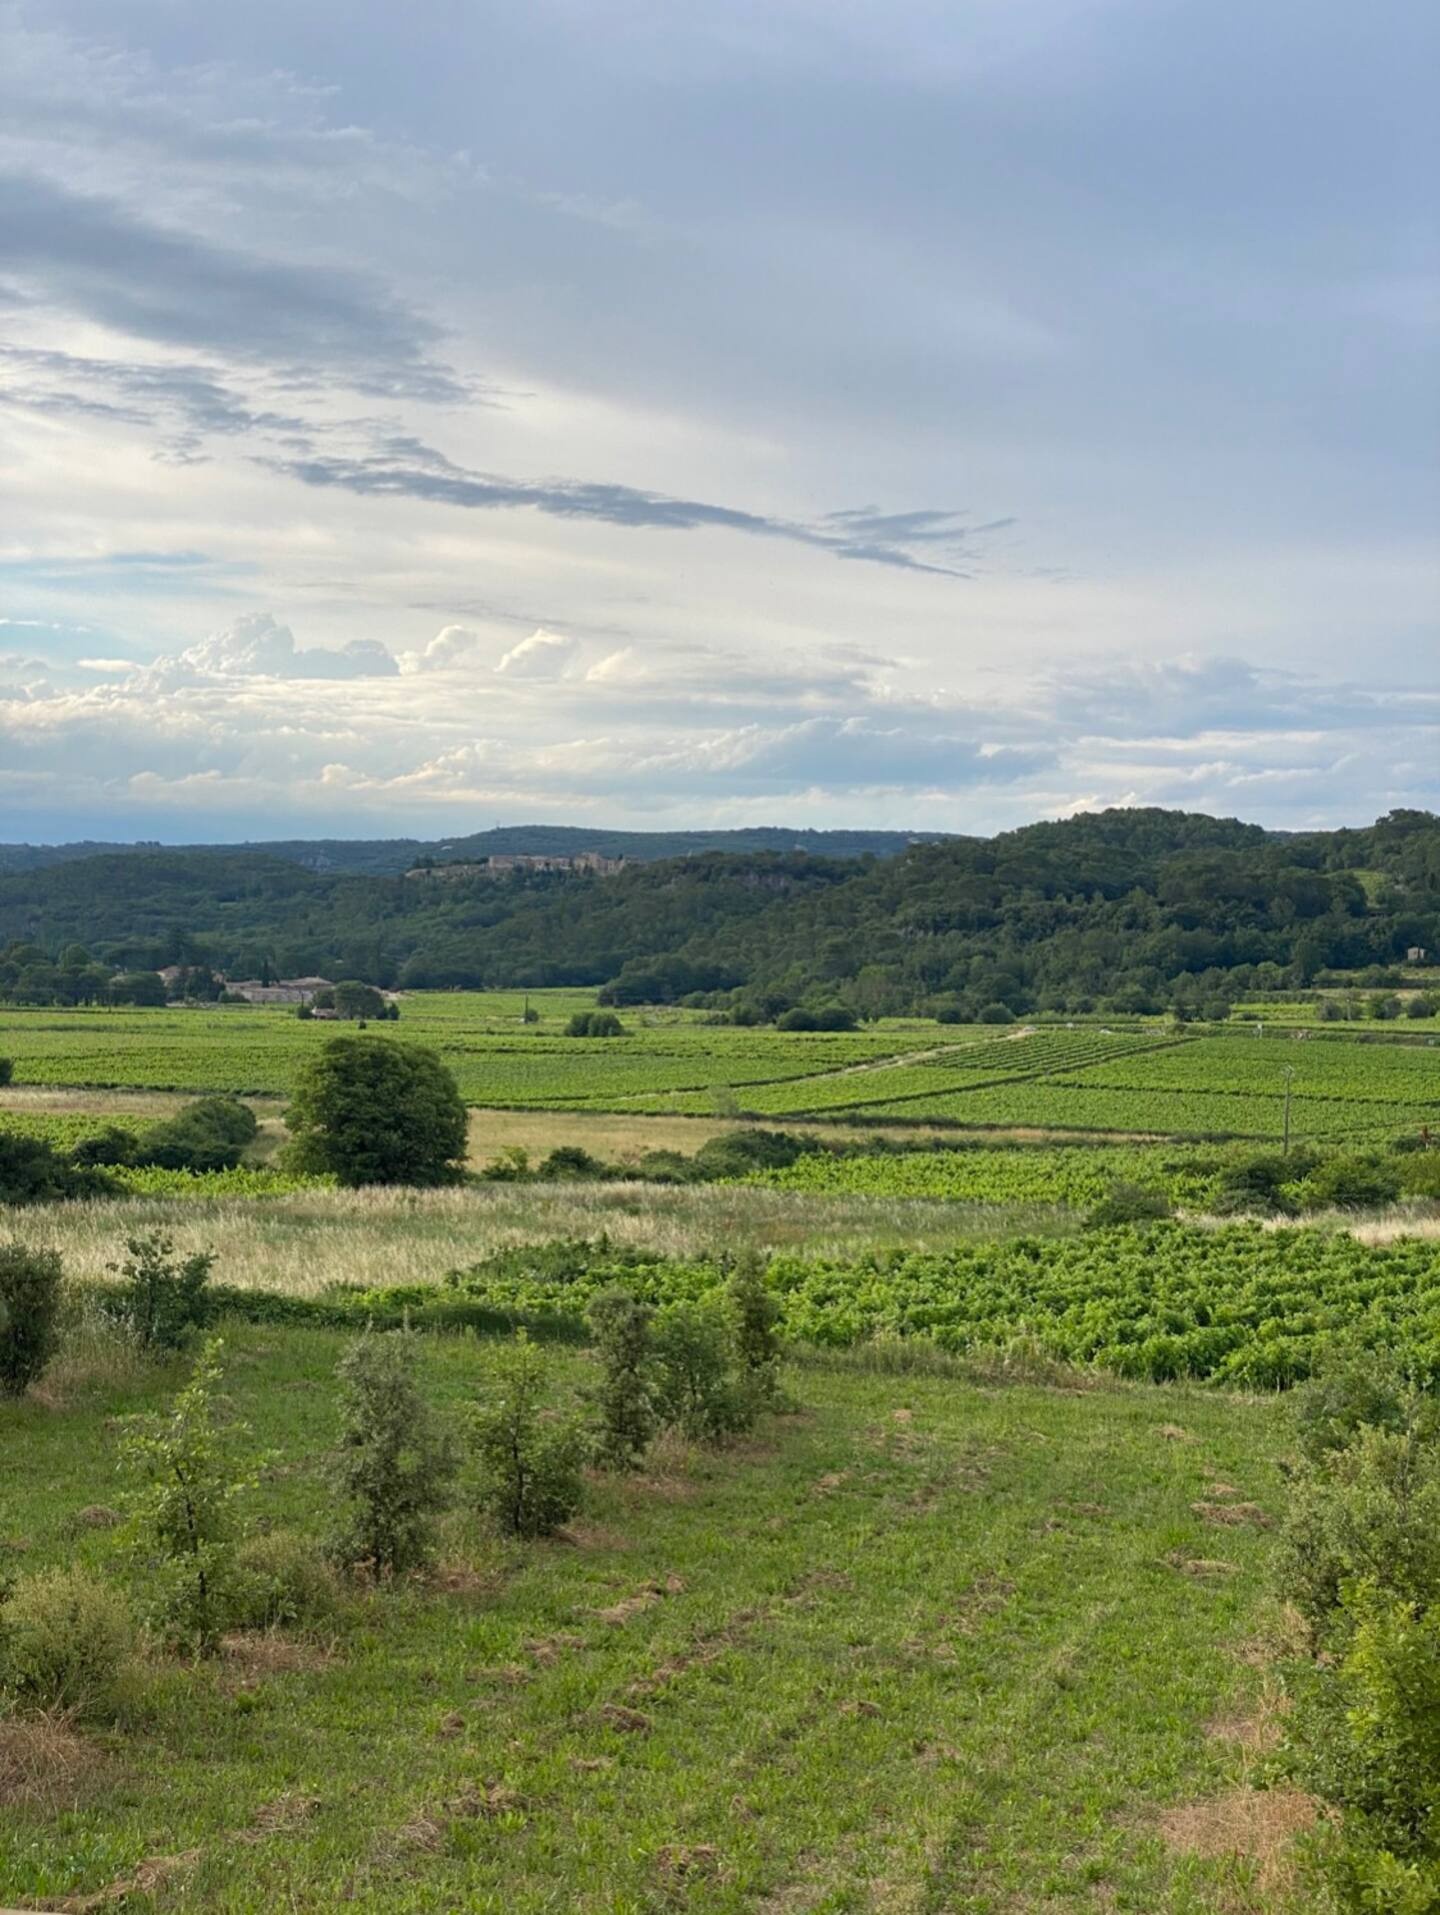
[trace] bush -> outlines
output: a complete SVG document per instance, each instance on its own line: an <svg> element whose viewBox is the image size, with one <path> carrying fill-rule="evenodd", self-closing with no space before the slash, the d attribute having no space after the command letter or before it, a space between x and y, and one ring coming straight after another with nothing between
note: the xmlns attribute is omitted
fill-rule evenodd
<svg viewBox="0 0 1440 1915"><path fill-rule="evenodd" d="M539 1178L546 1180L572 1180L591 1181L602 1180L611 1174L609 1167L582 1147L571 1145L556 1147L541 1163L536 1173Z"/></svg>
<svg viewBox="0 0 1440 1915"><path fill-rule="evenodd" d="M1300 1186L1298 1194L1302 1205L1306 1210L1327 1208L1360 1209L1381 1206L1395 1201L1400 1194L1401 1180L1399 1166L1382 1158L1360 1154L1331 1157L1312 1170Z"/></svg>
<svg viewBox="0 0 1440 1915"><path fill-rule="evenodd" d="M44 1373L57 1346L63 1275L62 1260L57 1252L31 1249L17 1242L0 1246L0 1393L19 1396Z"/></svg>
<svg viewBox="0 0 1440 1915"><path fill-rule="evenodd" d="M620 1019L612 1011L601 1010L589 1012L576 1012L570 1019L566 1027L566 1035L573 1037L609 1038L622 1036L626 1034Z"/></svg>
<svg viewBox="0 0 1440 1915"><path fill-rule="evenodd" d="M652 1310L627 1290L617 1285L595 1295L586 1316L603 1376L592 1396L597 1422L594 1453L601 1467L622 1470L637 1468L659 1425L655 1399L654 1356L651 1334Z"/></svg>
<svg viewBox="0 0 1440 1915"><path fill-rule="evenodd" d="M1276 1150L1249 1154L1224 1164L1219 1171L1214 1209L1221 1215L1295 1215L1299 1205L1286 1187L1304 1176L1315 1160L1287 1156Z"/></svg>
<svg viewBox="0 0 1440 1915"><path fill-rule="evenodd" d="M410 1333L367 1333L343 1356L337 1371L341 1386L341 1436L331 1471L332 1488L351 1508L332 1545L332 1554L345 1566L362 1566L375 1578L420 1569L432 1559L436 1517L450 1503L455 1467L454 1448L439 1427L416 1381L417 1345Z"/></svg>
<svg viewBox="0 0 1440 1915"><path fill-rule="evenodd" d="M1161 1190L1121 1180L1114 1183L1108 1193L1086 1214L1085 1227L1091 1229L1164 1220L1174 1216L1173 1206L1167 1194Z"/></svg>
<svg viewBox="0 0 1440 1915"><path fill-rule="evenodd" d="M546 1368L543 1357L522 1331L497 1354L494 1386L472 1415L472 1443L481 1474L480 1503L503 1534L528 1539L553 1533L573 1515L581 1502L584 1436L574 1421L547 1415L542 1406L546 1390Z"/></svg>
<svg viewBox="0 0 1440 1915"><path fill-rule="evenodd" d="M214 1252L200 1251L182 1259L175 1256L173 1240L163 1233L154 1232L126 1240L127 1257L120 1264L108 1266L120 1276L120 1282L102 1296L102 1305L110 1315L127 1326L143 1348L173 1350L184 1347L196 1329L203 1327L208 1315L206 1290L215 1261Z"/></svg>
<svg viewBox="0 0 1440 1915"><path fill-rule="evenodd" d="M755 1396L734 1373L734 1330L724 1296L713 1293L699 1301L674 1302L656 1315L654 1330L657 1365L657 1399L664 1421L698 1442L718 1443L751 1427L757 1407Z"/></svg>
<svg viewBox="0 0 1440 1915"><path fill-rule="evenodd" d="M296 1138L288 1154L295 1169L332 1174L344 1188L379 1183L432 1186L458 1181L467 1151L467 1114L452 1075L432 1052L378 1037L345 1036L332 1039L302 1068L286 1121Z"/></svg>
<svg viewBox="0 0 1440 1915"><path fill-rule="evenodd" d="M237 1626L260 1630L318 1623L330 1618L336 1607L338 1594L334 1572L321 1550L311 1538L289 1529L277 1529L249 1537L238 1546L236 1554L236 1599L233 1618Z"/></svg>
<svg viewBox="0 0 1440 1915"><path fill-rule="evenodd" d="M730 1278L726 1293L734 1324L735 1346L742 1379L758 1401L773 1403L777 1397L780 1343L775 1329L783 1310L779 1299L767 1286L763 1267L758 1256L750 1252L743 1257Z"/></svg>
<svg viewBox="0 0 1440 1915"><path fill-rule="evenodd" d="M726 1131L704 1143L695 1154L695 1170L706 1179L739 1178L761 1170L788 1168L816 1147L808 1138L780 1131L757 1127L745 1127Z"/></svg>
<svg viewBox="0 0 1440 1915"><path fill-rule="evenodd" d="M1302 1461L1286 1523L1281 1592L1297 1606L1309 1629L1310 1658L1287 1671L1291 1700L1286 1761L1296 1779L1338 1813L1315 1850L1334 1907L1356 1911L1433 1910L1440 1895L1440 1517L1440 1410L1432 1399L1404 1389L1382 1358L1338 1371L1302 1396Z"/></svg>
<svg viewBox="0 0 1440 1915"><path fill-rule="evenodd" d="M250 1108L235 1098L213 1097L191 1102L166 1121L155 1125L138 1141L131 1162L156 1165L168 1169L207 1171L234 1168L258 1132L258 1123Z"/></svg>
<svg viewBox="0 0 1440 1915"><path fill-rule="evenodd" d="M978 1012L976 1022L986 1025L1008 1025L1015 1021L1014 1014L1007 1005L997 1002L985 1004Z"/></svg>
<svg viewBox="0 0 1440 1915"><path fill-rule="evenodd" d="M223 1345L214 1339L201 1352L190 1379L166 1415L132 1419L121 1445L121 1461L135 1479L125 1540L142 1575L151 1618L170 1642L202 1654L213 1653L237 1609L239 1592L237 1500L253 1487L254 1476L237 1465L237 1450L250 1432L243 1423L222 1421L217 1400Z"/></svg>
<svg viewBox="0 0 1440 1915"><path fill-rule="evenodd" d="M1413 1152L1399 1169L1399 1188L1402 1195L1440 1200L1440 1150L1431 1148Z"/></svg>
<svg viewBox="0 0 1440 1915"><path fill-rule="evenodd" d="M46 1140L0 1129L0 1205L16 1206L82 1197L113 1194L114 1185L100 1171L62 1156Z"/></svg>
<svg viewBox="0 0 1440 1915"><path fill-rule="evenodd" d="M133 1132L116 1125L107 1125L98 1132L77 1141L69 1152L70 1163L83 1167L109 1167L134 1165L139 1148L139 1140Z"/></svg>
<svg viewBox="0 0 1440 1915"><path fill-rule="evenodd" d="M0 1604L0 1688L22 1706L82 1718L112 1715L121 1702L137 1655L138 1632L124 1594L80 1567L68 1567L40 1573L17 1582Z"/></svg>

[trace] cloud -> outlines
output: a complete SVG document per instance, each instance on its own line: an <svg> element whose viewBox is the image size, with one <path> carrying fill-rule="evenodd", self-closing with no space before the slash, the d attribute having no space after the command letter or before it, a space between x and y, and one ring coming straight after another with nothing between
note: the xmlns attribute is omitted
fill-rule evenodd
<svg viewBox="0 0 1440 1915"><path fill-rule="evenodd" d="M837 556L903 570L959 579L971 576L965 566L923 554L944 552L955 560L968 551L976 532L952 512L931 509L893 517L901 526L920 522L921 532L883 538L864 528L889 521L872 514L838 515L809 523L611 482L562 479L536 482L463 469L441 455L422 449L422 463L377 453L354 457L322 455L264 458L267 468L311 487L342 490L369 498L408 498L475 511L530 510L558 519L672 531L723 530L794 543ZM991 521L991 530L1011 521Z"/></svg>
<svg viewBox="0 0 1440 1915"><path fill-rule="evenodd" d="M452 623L446 626L432 638L420 652L401 654L402 670L415 674L446 671L473 660L480 649L481 643L478 634L466 627Z"/></svg>
<svg viewBox="0 0 1440 1915"><path fill-rule="evenodd" d="M576 640L540 628L505 652L495 667L498 674L531 679L549 679L560 675L574 658L577 650Z"/></svg>
<svg viewBox="0 0 1440 1915"><path fill-rule="evenodd" d="M257 677L292 679L334 680L395 676L400 668L386 646L374 640L352 640L340 649L298 647L291 630L268 613L248 614L177 655L159 660L146 673L173 685L203 678L238 679Z"/></svg>
<svg viewBox="0 0 1440 1915"><path fill-rule="evenodd" d="M205 350L291 369L312 379L341 380L368 394L455 401L465 397L464 384L432 357L440 329L358 271L301 264L221 245L180 228L157 225L109 198L79 193L34 172L0 174L0 271L22 297L158 346Z"/></svg>

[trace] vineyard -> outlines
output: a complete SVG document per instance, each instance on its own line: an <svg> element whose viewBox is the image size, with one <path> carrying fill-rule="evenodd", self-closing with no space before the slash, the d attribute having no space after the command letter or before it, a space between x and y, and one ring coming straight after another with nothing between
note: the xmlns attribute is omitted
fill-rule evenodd
<svg viewBox="0 0 1440 1915"><path fill-rule="evenodd" d="M399 1022L376 1027L377 1036L432 1046L455 1075L464 1099L476 1107L651 1115L748 1116L768 1121L815 1119L1205 1138L1276 1138L1283 1129L1288 1084L1292 1137L1360 1141L1440 1122L1440 1041L1377 1042L1347 1033L1256 1037L1253 1028L1197 1037L1159 1027L955 1027L916 1019L884 1020L855 1032L793 1032L709 1024L679 1010L626 1012L624 1036L606 1039L569 1037L563 1025L584 993L409 993ZM285 1096L301 1066L336 1030L276 1009L0 1011L0 1054L13 1059L16 1085Z"/></svg>
<svg viewBox="0 0 1440 1915"><path fill-rule="evenodd" d="M1365 1246L1348 1235L1245 1224L1209 1229L1170 1224L1093 1233L1077 1238L1024 1238L962 1246L940 1253L899 1253L833 1261L781 1255L770 1264L770 1282L782 1301L786 1334L816 1345L847 1346L875 1339L922 1339L950 1352L1028 1353L1154 1382L1186 1378L1262 1390L1288 1386L1311 1374L1328 1353L1345 1346L1384 1348L1423 1378L1440 1377L1440 1244L1411 1239L1384 1246ZM616 1259L601 1245L506 1253L450 1280L450 1290L482 1309L538 1322L575 1320L596 1290L620 1279L656 1303L701 1295L720 1280L714 1264Z"/></svg>

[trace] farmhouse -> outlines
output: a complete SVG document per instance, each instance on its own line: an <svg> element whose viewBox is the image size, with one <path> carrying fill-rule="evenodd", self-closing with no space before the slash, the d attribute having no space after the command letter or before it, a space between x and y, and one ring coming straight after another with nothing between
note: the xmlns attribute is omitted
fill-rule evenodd
<svg viewBox="0 0 1440 1915"><path fill-rule="evenodd" d="M533 854L496 854L480 860L459 860L438 864L419 864L410 868L404 875L411 879L428 878L448 882L477 878L499 879L518 873L548 872L613 876L625 869L626 861L623 857L613 858L594 852L585 852L570 856Z"/></svg>
<svg viewBox="0 0 1440 1915"><path fill-rule="evenodd" d="M332 980L311 976L289 979L283 979L267 984L257 980L227 981L225 988L228 994L255 1005L277 1004L294 1005L309 1004L319 992L333 988Z"/></svg>

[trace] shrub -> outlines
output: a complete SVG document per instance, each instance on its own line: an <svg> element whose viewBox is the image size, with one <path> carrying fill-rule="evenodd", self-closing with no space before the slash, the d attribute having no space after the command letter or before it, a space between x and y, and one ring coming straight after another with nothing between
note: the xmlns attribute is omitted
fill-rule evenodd
<svg viewBox="0 0 1440 1915"><path fill-rule="evenodd" d="M311 1624L327 1620L335 1611L338 1593L333 1568L313 1539L290 1529L277 1529L249 1537L237 1546L234 1621L238 1626L259 1629Z"/></svg>
<svg viewBox="0 0 1440 1915"><path fill-rule="evenodd" d="M504 1534L528 1539L553 1533L573 1515L581 1501L585 1441L575 1421L547 1415L542 1406L546 1390L546 1367L541 1354L522 1332L496 1356L494 1387L472 1414L472 1441L481 1476L480 1503Z"/></svg>
<svg viewBox="0 0 1440 1915"><path fill-rule="evenodd" d="M727 1284L727 1299L734 1322L735 1346L742 1377L758 1400L772 1403L777 1396L780 1344L775 1328L783 1312L779 1298L767 1287L763 1266L755 1253L747 1253L739 1262Z"/></svg>
<svg viewBox="0 0 1440 1915"><path fill-rule="evenodd" d="M617 1285L595 1295L586 1314L603 1378L592 1394L597 1423L594 1452L601 1467L623 1470L636 1468L659 1426L655 1400L654 1355L651 1334L652 1310L627 1290Z"/></svg>
<svg viewBox="0 0 1440 1915"><path fill-rule="evenodd" d="M380 1183L434 1186L459 1180L467 1149L467 1114L452 1075L432 1052L378 1037L343 1036L328 1041L301 1071L286 1122L295 1136L290 1155L294 1169L333 1174L345 1188Z"/></svg>
<svg viewBox="0 0 1440 1915"><path fill-rule="evenodd" d="M1086 1228L1103 1228L1163 1220L1174 1216L1173 1206L1167 1194L1157 1189L1121 1180L1114 1183L1108 1193L1085 1215Z"/></svg>
<svg viewBox="0 0 1440 1915"><path fill-rule="evenodd" d="M1347 1154L1329 1158L1312 1171L1300 1187L1299 1196L1305 1209L1329 1208L1360 1209L1392 1203L1399 1196L1401 1180L1398 1166L1382 1158L1360 1154Z"/></svg>
<svg viewBox="0 0 1440 1915"><path fill-rule="evenodd" d="M576 1012L570 1019L566 1027L566 1035L573 1037L609 1038L626 1035L620 1019L611 1011L601 1010L589 1012Z"/></svg>
<svg viewBox="0 0 1440 1915"><path fill-rule="evenodd" d="M1246 1155L1224 1164L1218 1174L1215 1210L1221 1215L1294 1215L1299 1208L1286 1186L1304 1176L1314 1159L1302 1160L1273 1150Z"/></svg>
<svg viewBox="0 0 1440 1915"><path fill-rule="evenodd" d="M570 1145L555 1147L541 1163L536 1174L543 1180L572 1180L593 1181L602 1180L611 1174L609 1167L580 1146Z"/></svg>
<svg viewBox="0 0 1440 1915"><path fill-rule="evenodd" d="M1295 1402L1295 1423L1302 1457L1310 1465L1320 1464L1327 1456L1351 1443L1362 1428L1369 1427L1394 1432L1406 1428L1413 1414L1413 1400L1398 1366L1385 1353L1367 1352L1335 1360L1298 1391Z"/></svg>
<svg viewBox="0 0 1440 1915"><path fill-rule="evenodd" d="M0 1205L19 1205L112 1194L114 1187L101 1170L85 1166L59 1154L46 1140L0 1129Z"/></svg>
<svg viewBox="0 0 1440 1915"><path fill-rule="evenodd" d="M0 1687L20 1705L77 1717L102 1717L113 1713L121 1701L137 1655L138 1633L124 1594L81 1567L68 1567L42 1572L15 1583L0 1605Z"/></svg>
<svg viewBox="0 0 1440 1915"><path fill-rule="evenodd" d="M734 1374L734 1327L723 1296L712 1294L699 1301L674 1302L657 1314L654 1330L657 1364L657 1398L663 1419L696 1441L717 1443L752 1426L756 1407L755 1397Z"/></svg>
<svg viewBox="0 0 1440 1915"><path fill-rule="evenodd" d="M139 1149L139 1140L133 1132L116 1125L107 1125L97 1132L76 1142L69 1152L71 1164L83 1167L104 1167L127 1166L135 1163Z"/></svg>
<svg viewBox="0 0 1440 1915"><path fill-rule="evenodd" d="M331 1469L332 1488L351 1508L332 1545L332 1554L346 1566L362 1566L375 1578L422 1568L433 1556L435 1519L450 1502L455 1468L454 1449L422 1396L416 1379L417 1345L410 1333L367 1333L348 1350L337 1368L341 1387L341 1438Z"/></svg>
<svg viewBox="0 0 1440 1915"><path fill-rule="evenodd" d="M17 1242L0 1246L0 1394L19 1395L42 1376L56 1350L64 1268L58 1252L33 1250Z"/></svg>
<svg viewBox="0 0 1440 1915"><path fill-rule="evenodd" d="M1308 1421L1301 1424L1303 1461L1286 1525L1281 1591L1298 1606L1310 1630L1311 1658L1287 1671L1292 1700L1285 1758L1295 1778L1337 1812L1315 1853L1330 1892L1330 1905L1353 1911L1431 1911L1440 1897L1440 1522L1440 1412L1433 1400L1402 1389L1383 1361L1349 1367L1308 1394Z"/></svg>
<svg viewBox="0 0 1440 1915"><path fill-rule="evenodd" d="M120 1264L109 1266L121 1279L101 1300L109 1313L128 1327L142 1347L163 1350L181 1349L208 1317L206 1290L215 1260L213 1251L199 1251L184 1259L176 1257L172 1238L157 1231L126 1240L127 1257Z"/></svg>
<svg viewBox="0 0 1440 1915"><path fill-rule="evenodd" d="M982 1007L977 1014L976 1022L986 1025L1006 1025L1015 1022L1014 1014L1008 1006L999 1002L991 1002Z"/></svg>
<svg viewBox="0 0 1440 1915"><path fill-rule="evenodd" d="M234 1168L258 1132L258 1123L251 1109L236 1098L210 1097L187 1104L171 1118L153 1126L138 1142L132 1162L157 1165L161 1168L206 1171Z"/></svg>
<svg viewBox="0 0 1440 1915"><path fill-rule="evenodd" d="M144 1581L150 1617L169 1641L202 1654L213 1653L239 1602L237 1500L253 1486L253 1472L240 1469L236 1454L249 1432L243 1423L221 1421L217 1399L223 1346L217 1338L206 1344L184 1389L177 1395L167 1415L134 1418L120 1445L122 1463L135 1479L125 1540Z"/></svg>
<svg viewBox="0 0 1440 1915"><path fill-rule="evenodd" d="M1412 1153L1399 1170L1399 1186L1401 1194L1432 1199L1440 1199L1440 1149L1425 1149Z"/></svg>
<svg viewBox="0 0 1440 1915"><path fill-rule="evenodd" d="M707 1179L740 1178L759 1170L788 1168L815 1147L809 1139L786 1132L756 1127L745 1127L726 1131L706 1141L695 1154L694 1163L697 1174Z"/></svg>

